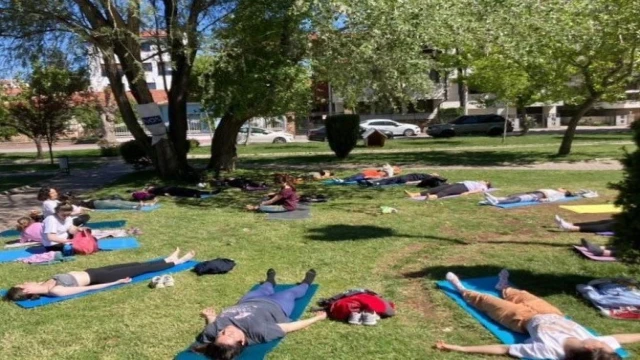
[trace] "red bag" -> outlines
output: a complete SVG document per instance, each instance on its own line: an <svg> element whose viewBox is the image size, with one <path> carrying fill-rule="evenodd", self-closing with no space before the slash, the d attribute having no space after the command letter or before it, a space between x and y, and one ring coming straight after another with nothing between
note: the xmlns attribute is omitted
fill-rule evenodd
<svg viewBox="0 0 640 360"><path fill-rule="evenodd" d="M72 248L75 254L82 255L88 255L96 252L99 250L98 245L96 238L91 235L91 231L87 229L79 232L75 234L72 240Z"/></svg>

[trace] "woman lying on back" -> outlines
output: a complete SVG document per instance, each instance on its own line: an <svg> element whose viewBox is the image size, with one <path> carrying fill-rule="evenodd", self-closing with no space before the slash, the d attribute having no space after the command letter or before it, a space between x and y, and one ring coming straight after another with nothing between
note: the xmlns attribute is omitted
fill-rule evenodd
<svg viewBox="0 0 640 360"><path fill-rule="evenodd" d="M148 273L162 271L191 260L196 254L192 251L179 258L179 248L165 259L148 262L140 262L112 265L99 268L87 269L83 271L72 271L67 273L54 275L51 279L41 282L26 282L15 286L9 289L4 299L10 301L35 300L41 296L56 297L73 295L93 290L97 290L120 284L131 282L131 278Z"/></svg>

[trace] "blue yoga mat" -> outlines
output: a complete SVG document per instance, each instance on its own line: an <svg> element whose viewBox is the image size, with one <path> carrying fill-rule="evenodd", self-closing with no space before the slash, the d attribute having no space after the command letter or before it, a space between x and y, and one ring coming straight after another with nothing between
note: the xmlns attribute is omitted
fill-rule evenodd
<svg viewBox="0 0 640 360"><path fill-rule="evenodd" d="M236 360L262 360L270 352L275 349L282 339L278 339L268 343L253 345L246 348ZM313 284L308 290L304 297L297 299L290 318L293 322L297 320L303 315L305 309L315 294L318 288L318 284ZM201 354L192 352L187 349L181 353L177 354L174 360L207 360L208 358ZM296 285L277 285L274 291L279 292L293 287ZM255 289L260 285L255 285L251 290Z"/></svg>
<svg viewBox="0 0 640 360"><path fill-rule="evenodd" d="M110 238L98 240L98 246L101 251L111 251L129 249L139 248L140 246L136 238L130 237L126 237L124 238ZM36 254L46 253L44 246L35 246L26 248L0 251L0 263L10 262Z"/></svg>
<svg viewBox="0 0 640 360"><path fill-rule="evenodd" d="M134 209L102 209L96 210L94 211L101 212L112 212L131 211L135 211L150 212L158 209L162 206L160 204L156 204L156 205L143 206L142 208L138 210ZM88 224L88 227L92 227L92 224Z"/></svg>
<svg viewBox="0 0 640 360"><path fill-rule="evenodd" d="M28 309L49 305L50 304L87 296L97 293L97 292L113 290L133 283L137 283L150 280L155 276L180 272L192 269L198 262L192 260L163 271L144 274L133 278L131 283L127 284L121 284L98 290L95 290L73 295L60 297L46 297L44 296L36 300L27 300L15 302L18 306ZM6 290L0 290L0 296L4 296L6 294Z"/></svg>
<svg viewBox="0 0 640 360"><path fill-rule="evenodd" d="M94 229L99 229L120 228L126 226L126 220L115 220L113 221L90 222L85 226ZM16 230L6 230L0 233L0 237L19 237L20 233Z"/></svg>
<svg viewBox="0 0 640 360"><path fill-rule="evenodd" d="M514 332L504 327L493 320L484 313L474 308L467 303L460 294L450 282L444 280L437 282L437 286L448 296L452 299L465 311L478 321L504 344L509 345L523 343L530 337L526 335ZM480 278L460 280L467 289L499 297L501 297L500 292L494 288L499 280L497 276ZM628 353L624 349L620 348L617 352L621 357L628 357ZM599 335L595 331L587 329L595 335Z"/></svg>
<svg viewBox="0 0 640 360"><path fill-rule="evenodd" d="M342 181L330 180L326 180L322 182L322 184L331 186L332 185L357 185L358 183L358 181L347 181L349 182Z"/></svg>
<svg viewBox="0 0 640 360"><path fill-rule="evenodd" d="M562 202L568 202L582 199L584 197L576 196L574 197L568 197L552 202L522 202L510 204L500 204L495 206L500 208L507 209L523 207L538 205L543 204L550 204ZM482 205L492 205L485 201L484 201L479 204Z"/></svg>

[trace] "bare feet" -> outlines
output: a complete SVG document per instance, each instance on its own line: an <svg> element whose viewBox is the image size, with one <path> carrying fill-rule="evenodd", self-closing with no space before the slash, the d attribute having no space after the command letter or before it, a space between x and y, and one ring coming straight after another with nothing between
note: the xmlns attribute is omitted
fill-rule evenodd
<svg viewBox="0 0 640 360"><path fill-rule="evenodd" d="M496 289L501 291L506 288L509 287L509 273L507 269L503 269L499 274L499 280L495 288Z"/></svg>
<svg viewBox="0 0 640 360"><path fill-rule="evenodd" d="M579 227L575 226L571 223L568 222L563 219L558 215L555 215L555 220L560 229L573 232L579 231Z"/></svg>
<svg viewBox="0 0 640 360"><path fill-rule="evenodd" d="M176 250L166 258L165 257L165 262L174 262L178 261L179 257L178 258L180 250L179 248L176 248Z"/></svg>
<svg viewBox="0 0 640 360"><path fill-rule="evenodd" d="M438 199L438 196L436 195L431 194L427 196L427 199L430 200L434 200Z"/></svg>
<svg viewBox="0 0 640 360"><path fill-rule="evenodd" d="M178 265L186 262L194 258L195 254L195 251L191 250L193 251L190 251L185 255L181 258L176 261L175 264Z"/></svg>
<svg viewBox="0 0 640 360"><path fill-rule="evenodd" d="M259 206L251 205L246 205L246 210L250 211L254 211L258 210Z"/></svg>
<svg viewBox="0 0 640 360"><path fill-rule="evenodd" d="M461 293L465 291L466 289L462 284L459 279L454 273L450 272L449 271L446 275L446 280L453 284L456 289Z"/></svg>
<svg viewBox="0 0 640 360"><path fill-rule="evenodd" d="M413 193L406 190L405 191L405 192L408 196L412 198L419 197L420 195L420 193Z"/></svg>

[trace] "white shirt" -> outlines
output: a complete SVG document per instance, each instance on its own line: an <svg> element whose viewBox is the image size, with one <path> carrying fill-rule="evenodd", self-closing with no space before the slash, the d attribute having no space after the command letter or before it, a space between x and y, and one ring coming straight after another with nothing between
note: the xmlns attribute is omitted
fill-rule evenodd
<svg viewBox="0 0 640 360"><path fill-rule="evenodd" d="M42 242L43 246L49 246L56 245L57 242L49 240L48 234L55 233L58 237L62 237L64 238L68 237L68 232L69 228L73 226L72 218L67 216L64 222L57 216L55 215L51 215L46 217L43 223L42 238Z"/></svg>
<svg viewBox="0 0 640 360"><path fill-rule="evenodd" d="M566 197L566 193L551 189L539 189L538 191L544 193L546 200L547 198L549 202L553 202L558 200L563 199Z"/></svg>
<svg viewBox="0 0 640 360"><path fill-rule="evenodd" d="M604 337L596 337L583 327L576 323L559 315L548 314L546 315L538 315L532 318L527 325L527 330L531 338L522 344L509 345L509 355L519 358L544 359L564 359L565 355L564 348L565 341L569 338L575 338L579 340L596 339L605 343L614 349L620 348L620 344L612 337L608 336Z"/></svg>
<svg viewBox="0 0 640 360"><path fill-rule="evenodd" d="M58 205L61 202L57 200L45 200L42 205L43 205L42 212L43 217L46 218L50 216L51 215L55 214L55 209Z"/></svg>

